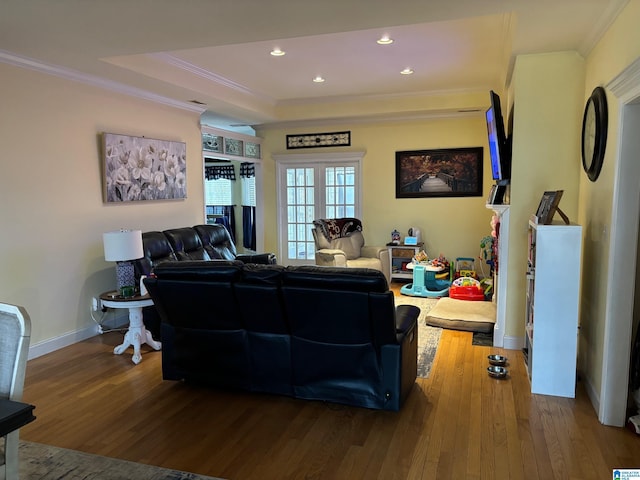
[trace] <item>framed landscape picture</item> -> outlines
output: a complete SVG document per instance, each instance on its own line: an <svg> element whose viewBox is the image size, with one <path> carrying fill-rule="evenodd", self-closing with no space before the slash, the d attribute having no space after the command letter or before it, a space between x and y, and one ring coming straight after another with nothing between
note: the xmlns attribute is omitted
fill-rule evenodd
<svg viewBox="0 0 640 480"><path fill-rule="evenodd" d="M483 147L477 147L464 148L406 151L396 151L396 198L449 197L482 196L483 164Z"/></svg>

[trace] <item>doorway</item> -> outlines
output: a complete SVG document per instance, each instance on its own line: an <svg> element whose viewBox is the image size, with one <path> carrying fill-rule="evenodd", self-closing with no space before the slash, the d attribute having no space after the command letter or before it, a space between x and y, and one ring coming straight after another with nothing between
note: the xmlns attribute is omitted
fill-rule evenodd
<svg viewBox="0 0 640 480"><path fill-rule="evenodd" d="M283 265L315 264L315 244L312 234L313 220L323 218L360 217L361 207L361 165L362 153L347 153L343 154L308 154L276 155L277 193L278 257Z"/></svg>
<svg viewBox="0 0 640 480"><path fill-rule="evenodd" d="M640 201L637 188L640 183L640 139L637 134L640 129L640 60L637 60L606 86L614 94L619 106L619 155L614 181L613 199L607 280L608 289L606 303L602 380L598 413L599 422L607 425L624 426L626 421L634 304L636 285L635 275L639 237Z"/></svg>

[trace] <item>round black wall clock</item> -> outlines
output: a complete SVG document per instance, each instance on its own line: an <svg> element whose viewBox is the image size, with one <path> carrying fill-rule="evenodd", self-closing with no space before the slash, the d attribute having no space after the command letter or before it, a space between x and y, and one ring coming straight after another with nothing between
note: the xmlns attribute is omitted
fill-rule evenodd
<svg viewBox="0 0 640 480"><path fill-rule="evenodd" d="M583 117L582 132L582 161L583 167L589 179L594 183L600 174L604 158L607 136L608 116L606 96L604 88L598 86L593 91L590 97L587 101Z"/></svg>

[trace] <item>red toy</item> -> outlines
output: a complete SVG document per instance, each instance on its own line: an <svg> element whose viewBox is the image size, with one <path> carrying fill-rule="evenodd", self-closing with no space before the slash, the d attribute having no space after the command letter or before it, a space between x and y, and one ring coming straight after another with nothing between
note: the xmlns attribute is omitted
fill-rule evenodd
<svg viewBox="0 0 640 480"><path fill-rule="evenodd" d="M449 296L454 299L474 301L484 301L485 297L479 281L471 277L461 277L454 280L449 290Z"/></svg>

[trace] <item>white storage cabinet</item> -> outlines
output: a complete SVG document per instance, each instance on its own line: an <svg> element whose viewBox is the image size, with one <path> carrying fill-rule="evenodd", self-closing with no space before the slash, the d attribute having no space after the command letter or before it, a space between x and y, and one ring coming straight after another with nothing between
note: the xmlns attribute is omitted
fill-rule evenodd
<svg viewBox="0 0 640 480"><path fill-rule="evenodd" d="M578 320L582 245L582 226L573 224L569 225L559 224L539 225L530 220L529 225L529 237L526 304L525 343L523 351L531 384L532 393L574 398L576 381Z"/></svg>

